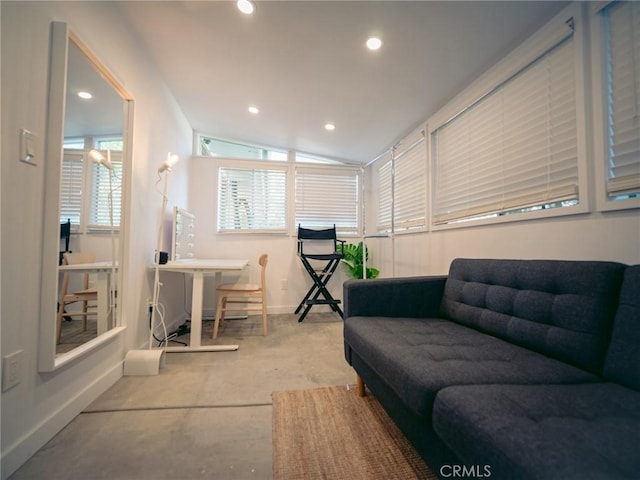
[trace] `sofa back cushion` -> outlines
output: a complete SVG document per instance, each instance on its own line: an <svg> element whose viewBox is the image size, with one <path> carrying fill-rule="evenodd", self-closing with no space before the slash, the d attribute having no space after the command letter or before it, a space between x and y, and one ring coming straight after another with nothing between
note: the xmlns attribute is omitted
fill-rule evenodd
<svg viewBox="0 0 640 480"><path fill-rule="evenodd" d="M626 268L620 295L619 304L614 322L612 335L605 361L604 374L607 378L635 389L640 390L640 264Z"/></svg>
<svg viewBox="0 0 640 480"><path fill-rule="evenodd" d="M441 306L442 315L454 321L480 330L522 346L559 359L598 374L602 373L604 357L610 336L625 267L621 263L588 261L469 259L457 259L452 262Z"/></svg>

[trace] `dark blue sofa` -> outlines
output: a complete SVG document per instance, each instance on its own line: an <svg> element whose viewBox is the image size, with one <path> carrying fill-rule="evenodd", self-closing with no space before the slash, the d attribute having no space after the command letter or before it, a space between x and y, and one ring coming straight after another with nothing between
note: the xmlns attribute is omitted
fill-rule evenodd
<svg viewBox="0 0 640 480"><path fill-rule="evenodd" d="M447 276L347 281L344 285L344 339L346 359L356 372L360 386L365 383L435 473L442 478L567 479L640 478L640 265L628 266L615 262L532 260L455 259Z"/></svg>

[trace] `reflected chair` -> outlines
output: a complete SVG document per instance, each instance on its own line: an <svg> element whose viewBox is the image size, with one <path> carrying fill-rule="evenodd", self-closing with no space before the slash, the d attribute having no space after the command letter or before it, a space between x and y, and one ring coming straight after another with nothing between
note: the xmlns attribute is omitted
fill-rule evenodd
<svg viewBox="0 0 640 480"><path fill-rule="evenodd" d="M87 317L90 315L97 315L95 309L91 309L89 302L96 302L98 297L97 290L89 286L89 273L74 273L70 271L65 271L63 277L60 298L58 308L56 332L57 343L60 344L63 317L82 317L83 321L82 326L82 331L87 331ZM71 253L67 252L63 254L62 265L72 265L90 263L95 262L95 255L89 252L79 253ZM69 286L72 277L80 277L82 274L82 289L77 291L69 292ZM82 309L78 310L66 311L66 306L78 302L82 302Z"/></svg>
<svg viewBox="0 0 640 480"><path fill-rule="evenodd" d="M298 306L294 313L297 314L304 308L303 312L297 321L301 323L314 305L327 305L342 317L343 313L339 306L340 300L334 299L326 287L341 260L345 256L337 248L338 242L343 246L345 242L337 239L336 227L318 230L304 228L298 225L298 243L297 252L302 264L314 283Z"/></svg>
<svg viewBox="0 0 640 480"><path fill-rule="evenodd" d="M63 257L64 253L69 252L70 241L71 231L71 220L67 218L67 222L60 224L60 238L64 240L64 251L59 251L59 265L62 265Z"/></svg>
<svg viewBox="0 0 640 480"><path fill-rule="evenodd" d="M267 336L267 311L266 288L266 268L268 261L268 254L262 254L259 258L259 264L261 268L261 281L260 285L254 284L223 284L217 287L217 305L212 338L217 338L219 326L224 320L226 311L262 311L263 335Z"/></svg>

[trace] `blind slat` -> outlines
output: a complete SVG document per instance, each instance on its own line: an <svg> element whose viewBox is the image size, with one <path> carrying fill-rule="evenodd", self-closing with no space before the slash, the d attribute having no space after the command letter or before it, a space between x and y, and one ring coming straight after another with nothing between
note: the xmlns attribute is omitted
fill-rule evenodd
<svg viewBox="0 0 640 480"><path fill-rule="evenodd" d="M335 225L338 233L358 233L359 220L358 211L358 196L359 174L357 170L353 169L332 170L322 172L316 169L296 168L295 210L296 223L311 228L320 228Z"/></svg>
<svg viewBox="0 0 640 480"><path fill-rule="evenodd" d="M241 231L246 230L272 232L286 232L287 224L287 178L286 171L281 169L255 169L219 167L218 207L218 231Z"/></svg>
<svg viewBox="0 0 640 480"><path fill-rule="evenodd" d="M470 107L432 133L434 149L435 166L434 222L438 224L533 207L578 198L577 136L573 56L573 38L569 37Z"/></svg>
<svg viewBox="0 0 640 480"><path fill-rule="evenodd" d="M608 139L609 165L606 190L610 197L640 193L640 4L636 2L616 2L601 10L606 23L606 55L608 114L609 131Z"/></svg>

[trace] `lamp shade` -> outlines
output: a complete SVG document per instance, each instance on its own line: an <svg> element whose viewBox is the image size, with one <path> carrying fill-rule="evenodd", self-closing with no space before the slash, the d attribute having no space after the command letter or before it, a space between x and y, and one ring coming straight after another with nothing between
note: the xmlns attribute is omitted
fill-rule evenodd
<svg viewBox="0 0 640 480"><path fill-rule="evenodd" d="M93 162L105 166L108 170L113 170L113 165L110 158L110 150L107 150L107 159L100 151L93 149L89 152L89 156Z"/></svg>
<svg viewBox="0 0 640 480"><path fill-rule="evenodd" d="M176 154L172 154L170 151L167 156L167 160L162 163L158 169L158 172L161 173L165 171L170 171L172 166L176 163L178 162L179 158Z"/></svg>

